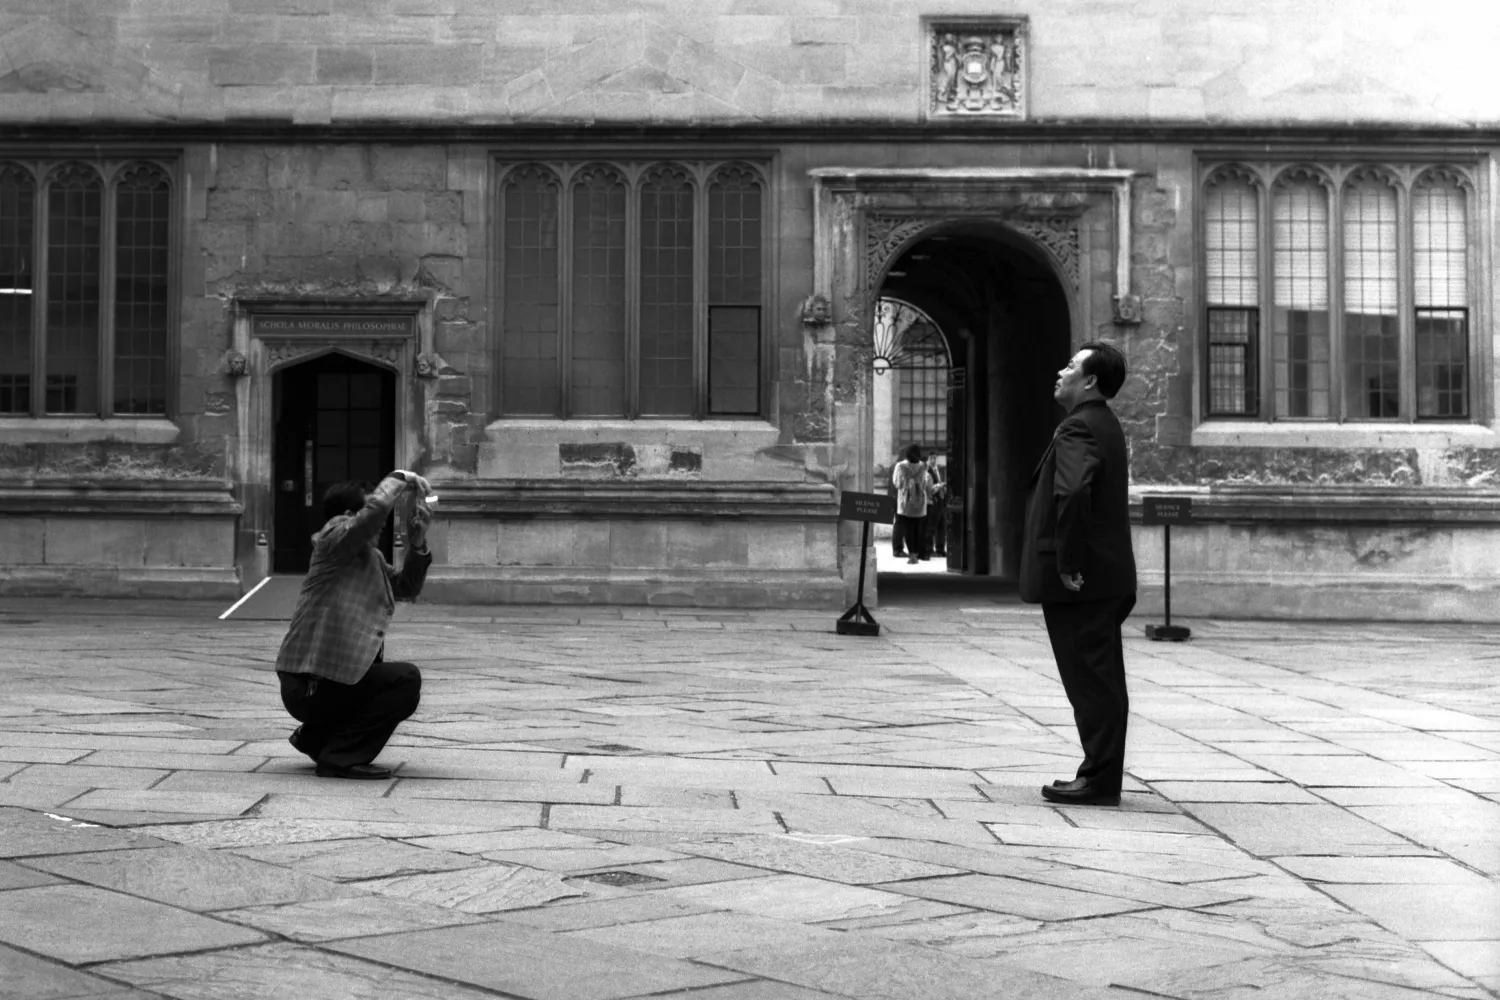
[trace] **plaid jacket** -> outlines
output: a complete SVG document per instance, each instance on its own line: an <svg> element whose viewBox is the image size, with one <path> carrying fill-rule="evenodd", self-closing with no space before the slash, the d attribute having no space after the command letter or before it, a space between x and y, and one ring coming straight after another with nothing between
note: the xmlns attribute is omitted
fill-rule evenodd
<svg viewBox="0 0 1500 1000"><path fill-rule="evenodd" d="M314 537L311 565L301 589L290 627L277 656L276 669L283 672L308 673L346 685L360 681L381 649L396 599L414 599L421 589L432 556L409 551L400 572L390 566L374 544L406 483L388 476L373 492L360 512L333 517Z"/></svg>

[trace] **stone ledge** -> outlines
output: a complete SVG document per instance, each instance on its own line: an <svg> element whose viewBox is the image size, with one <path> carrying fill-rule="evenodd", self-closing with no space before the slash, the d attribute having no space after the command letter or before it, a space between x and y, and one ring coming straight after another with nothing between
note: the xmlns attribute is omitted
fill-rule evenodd
<svg viewBox="0 0 1500 1000"><path fill-rule="evenodd" d="M80 443L112 441L141 444L169 444L177 441L181 431L177 424L164 418L99 418L70 416L66 417L17 418L13 417L0 418L0 444L10 445L25 444Z"/></svg>
<svg viewBox="0 0 1500 1000"><path fill-rule="evenodd" d="M1174 567L1172 597L1174 625L1188 618L1500 623L1500 585L1480 585L1450 577L1361 580L1329 574L1305 576L1298 574L1277 578L1262 574L1245 574L1242 578L1220 574L1180 573ZM1159 623L1164 609L1160 571L1142 571L1132 626L1149 621Z"/></svg>
<svg viewBox="0 0 1500 1000"><path fill-rule="evenodd" d="M0 481L0 515L83 515L172 517L186 515L233 517L243 512L243 506L234 499L231 482L212 479L153 479L30 478Z"/></svg>
<svg viewBox="0 0 1500 1000"><path fill-rule="evenodd" d="M1315 486L1299 485L1186 487L1169 485L1147 486L1137 484L1131 488L1131 520L1139 524L1142 519L1142 495L1184 496L1192 498L1194 520L1217 523L1338 524L1500 524L1500 492L1467 490L1455 488Z"/></svg>
<svg viewBox="0 0 1500 1000"><path fill-rule="evenodd" d="M1190 444L1195 447L1296 448L1348 448L1449 449L1461 447L1490 448L1500 447L1500 434L1490 427L1479 424L1389 424L1309 422L1216 421L1205 421L1191 430Z"/></svg>
<svg viewBox="0 0 1500 1000"><path fill-rule="evenodd" d="M499 480L434 482L433 489L441 499L434 513L441 518L497 517L674 518L738 518L837 521L839 512L836 489L830 484L764 482L710 482L691 480L579 480Z"/></svg>
<svg viewBox="0 0 1500 1000"><path fill-rule="evenodd" d="M215 599L236 600L243 594L238 572L234 567L138 567L120 568L56 565L16 564L0 566L0 596L64 596Z"/></svg>
<svg viewBox="0 0 1500 1000"><path fill-rule="evenodd" d="M425 602L459 604L601 604L749 608L784 607L842 609L846 603L844 581L836 575L790 571L782 572L727 570L721 573L698 572L626 572L601 569L593 572L527 568L467 568L434 566L428 574L421 599Z"/></svg>

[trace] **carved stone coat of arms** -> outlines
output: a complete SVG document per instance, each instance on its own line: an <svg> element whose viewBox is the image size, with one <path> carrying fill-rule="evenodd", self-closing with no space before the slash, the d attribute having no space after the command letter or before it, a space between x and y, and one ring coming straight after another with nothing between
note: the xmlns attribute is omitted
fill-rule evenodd
<svg viewBox="0 0 1500 1000"><path fill-rule="evenodd" d="M1022 18L951 21L932 20L927 23L930 55L928 117L981 117L1024 118L1026 113L1026 96L1023 70L1027 57L1025 23Z"/></svg>

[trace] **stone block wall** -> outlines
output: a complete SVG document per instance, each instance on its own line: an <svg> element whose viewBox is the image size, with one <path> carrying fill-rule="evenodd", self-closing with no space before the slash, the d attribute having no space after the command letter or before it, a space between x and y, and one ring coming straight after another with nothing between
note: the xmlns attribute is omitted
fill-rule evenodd
<svg viewBox="0 0 1500 1000"><path fill-rule="evenodd" d="M414 3L403 0L149 0L61 4L25 0L0 17L0 84L9 121L272 121L311 126L376 121L482 123L920 121L926 52L922 16L994 15L994 5L971 0L936 5L910 0L572 0L567 4L484 0ZM1033 118L1043 121L1478 124L1500 119L1500 97L1487 81L1490 40L1500 34L1500 12L1493 5L1455 0L1325 0L1229 4L1219 0L1035 0L1003 11L1031 19L1026 74Z"/></svg>
<svg viewBox="0 0 1500 1000"><path fill-rule="evenodd" d="M432 344L443 365L420 426L421 461L426 468L474 473L488 401L490 360L484 295L488 263L484 219L486 163L484 150L435 144L267 144L223 142L212 145L206 201L199 228L203 279L200 294L204 314L227 311L237 299L365 301L426 299L431 306ZM218 337L209 324L194 331L197 343L229 346L227 323Z"/></svg>

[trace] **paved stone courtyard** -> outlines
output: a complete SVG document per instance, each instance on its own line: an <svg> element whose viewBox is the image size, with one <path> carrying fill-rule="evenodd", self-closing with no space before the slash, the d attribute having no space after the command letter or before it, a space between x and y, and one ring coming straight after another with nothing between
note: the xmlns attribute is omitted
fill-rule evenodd
<svg viewBox="0 0 1500 1000"><path fill-rule="evenodd" d="M388 651L425 669L424 704L380 759L399 768L394 782L320 780L290 747L271 668L284 623L215 621L219 606L6 599L0 611L0 996L34 1000L399 998L589 1000L651 996L719 1000L1161 997L1189 1000L1367 1000L1500 996L1500 641L1485 627L1196 622L1191 643L1165 646L1127 638L1133 714L1125 800L1120 809L1045 805L1037 788L1077 766L1076 738L1037 611L981 598L954 597L881 607L882 638L836 637L829 612L706 612L640 609L402 607Z"/></svg>

